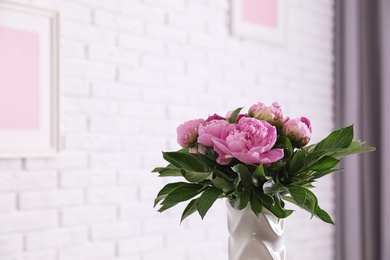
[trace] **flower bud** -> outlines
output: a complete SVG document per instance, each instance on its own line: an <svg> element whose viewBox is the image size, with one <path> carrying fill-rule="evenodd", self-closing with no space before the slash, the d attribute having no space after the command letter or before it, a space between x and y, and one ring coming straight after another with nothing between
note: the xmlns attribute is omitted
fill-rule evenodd
<svg viewBox="0 0 390 260"><path fill-rule="evenodd" d="M252 117L257 119L266 121L270 124L277 127L280 127L283 123L285 121L281 108L278 103L274 102L271 106L267 106L260 102L256 104L251 106L248 112L249 117Z"/></svg>
<svg viewBox="0 0 390 260"><path fill-rule="evenodd" d="M299 148L303 147L309 143L311 136L312 132L310 120L308 118L304 117L299 117L301 118L289 119L283 123L282 128L282 134L289 138L292 143L294 146Z"/></svg>
<svg viewBox="0 0 390 260"><path fill-rule="evenodd" d="M186 148L193 147L198 137L198 130L199 126L203 124L205 120L201 119L196 119L185 122L177 127L177 142L184 148Z"/></svg>

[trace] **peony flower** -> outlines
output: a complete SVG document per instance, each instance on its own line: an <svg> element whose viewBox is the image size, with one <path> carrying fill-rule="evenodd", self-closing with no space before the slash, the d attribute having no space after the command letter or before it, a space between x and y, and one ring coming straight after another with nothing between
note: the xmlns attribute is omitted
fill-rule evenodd
<svg viewBox="0 0 390 260"><path fill-rule="evenodd" d="M311 136L312 132L311 123L309 119L305 117L299 117L301 118L289 119L283 123L282 128L282 134L286 136L290 139L294 146L299 148L303 147L309 143Z"/></svg>
<svg viewBox="0 0 390 260"><path fill-rule="evenodd" d="M251 164L270 164L284 157L283 149L272 149L276 141L277 135L276 128L265 121L263 121L252 118L243 117L237 124L232 124L222 131L221 138L213 138L212 140L214 144L214 149L219 155L216 161L220 164L225 165L229 164L232 158L235 158L244 163Z"/></svg>
<svg viewBox="0 0 390 260"><path fill-rule="evenodd" d="M213 146L214 144L212 140L214 138L220 138L222 133L223 129L226 129L229 125L229 123L225 118L217 116L213 115L215 116L211 116L215 119L208 120L211 118L207 119L204 125L200 125L198 131L199 136L198 138L198 142L206 146Z"/></svg>
<svg viewBox="0 0 390 260"><path fill-rule="evenodd" d="M256 104L251 106L248 112L248 115L255 118L259 120L264 120L273 125L277 127L281 126L285 120L280 106L278 103L274 102L271 106L267 106L260 102Z"/></svg>
<svg viewBox="0 0 390 260"><path fill-rule="evenodd" d="M183 148L187 148L193 146L197 140L198 136L198 130L199 126L203 124L205 120L201 119L196 119L185 122L177 127L177 141Z"/></svg>

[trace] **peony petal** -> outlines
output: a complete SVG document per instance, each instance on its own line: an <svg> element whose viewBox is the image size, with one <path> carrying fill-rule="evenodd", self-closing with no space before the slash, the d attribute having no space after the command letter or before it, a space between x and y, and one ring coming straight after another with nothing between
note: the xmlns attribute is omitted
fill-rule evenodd
<svg viewBox="0 0 390 260"><path fill-rule="evenodd" d="M235 141L231 141L226 145L228 145L228 149L233 153L234 152L246 152L247 149L246 149L244 145L246 144L243 142L237 141L239 140L233 140Z"/></svg>
<svg viewBox="0 0 390 260"><path fill-rule="evenodd" d="M270 148L272 148L272 146L270 147L271 146L268 145L264 146L254 147L250 149L250 152L254 153L258 153L261 154L266 152L270 150Z"/></svg>
<svg viewBox="0 0 390 260"><path fill-rule="evenodd" d="M239 153L235 153L233 152L232 154L235 158L244 163L249 164L258 164L259 158L259 153L253 152Z"/></svg>
<svg viewBox="0 0 390 260"><path fill-rule="evenodd" d="M229 150L226 146L226 142L225 141L221 139L213 138L212 140L214 143L214 150L218 153L219 157L217 159L217 163L222 164L220 165L225 165L229 164L232 158L231 154Z"/></svg>
<svg viewBox="0 0 390 260"><path fill-rule="evenodd" d="M273 149L269 151L260 155L258 163L262 163L266 164L275 162L283 158L284 154L284 153L283 149Z"/></svg>
<svg viewBox="0 0 390 260"><path fill-rule="evenodd" d="M216 160L218 164L223 165L228 165L230 163L232 158L227 158L220 156L216 159Z"/></svg>
<svg viewBox="0 0 390 260"><path fill-rule="evenodd" d="M214 144L214 148L217 152L217 149L221 151L222 153L226 154L230 154L230 151L227 147L226 141L225 141L221 139L216 138L212 138L212 140Z"/></svg>
<svg viewBox="0 0 390 260"><path fill-rule="evenodd" d="M220 138L222 133L223 129L227 128L229 124L227 121L223 120L213 120L204 125L200 125L199 128L198 132L199 136L198 138L198 142L207 146L213 146L212 138Z"/></svg>
<svg viewBox="0 0 390 260"><path fill-rule="evenodd" d="M199 135L198 139L198 143L200 143L206 146L213 146L214 144L212 140L212 138L215 138L215 136L208 134L202 133L204 134Z"/></svg>

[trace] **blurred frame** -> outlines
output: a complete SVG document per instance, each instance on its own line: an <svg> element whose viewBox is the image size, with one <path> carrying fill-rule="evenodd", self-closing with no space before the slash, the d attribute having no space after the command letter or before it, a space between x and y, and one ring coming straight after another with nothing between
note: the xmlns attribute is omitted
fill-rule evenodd
<svg viewBox="0 0 390 260"><path fill-rule="evenodd" d="M0 139L0 157L31 157L54 156L58 151L59 120L58 107L58 91L58 13L48 10L16 4L1 2L0 7Z"/></svg>
<svg viewBox="0 0 390 260"><path fill-rule="evenodd" d="M231 0L231 30L233 35L243 38L279 44L284 44L286 40L286 1L282 0Z"/></svg>

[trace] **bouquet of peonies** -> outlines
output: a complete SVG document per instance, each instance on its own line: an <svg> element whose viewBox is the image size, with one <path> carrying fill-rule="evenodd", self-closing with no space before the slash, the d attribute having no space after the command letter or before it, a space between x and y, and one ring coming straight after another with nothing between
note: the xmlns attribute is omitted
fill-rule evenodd
<svg viewBox="0 0 390 260"><path fill-rule="evenodd" d="M304 117L291 119L283 115L281 108L276 102L269 106L259 102L251 107L246 114L241 113L242 107L230 112L224 117L215 114L205 119L197 119L188 121L178 126L177 131L177 141L184 148L174 152L163 152L163 157L169 164L165 167L154 168L153 172L158 172L162 177L171 176L177 176L184 177L183 181L170 183L163 187L155 200L154 205L162 204L158 211L162 212L182 202L190 200L181 217L181 221L196 211L203 217L218 198L227 198L234 209L241 210L249 204L254 214L259 215L263 207L269 210L278 218L287 218L293 211L285 208L285 201L293 203L310 212L312 217L316 216L328 223L333 223L331 217L319 207L317 198L310 189L314 187L313 183L319 178L342 169L336 168L341 158L349 155L376 150L374 147L363 147L363 142L353 140L353 125L335 131L318 143L307 146L310 140L312 132L310 120Z"/></svg>

